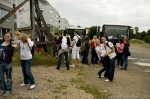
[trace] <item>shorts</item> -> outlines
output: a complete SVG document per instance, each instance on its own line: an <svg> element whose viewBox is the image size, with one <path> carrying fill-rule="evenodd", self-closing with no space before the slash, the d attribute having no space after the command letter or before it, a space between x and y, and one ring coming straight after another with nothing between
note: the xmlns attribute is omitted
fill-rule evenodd
<svg viewBox="0 0 150 99"><path fill-rule="evenodd" d="M79 54L79 50L72 50L72 58L75 59L79 59L80 58Z"/></svg>

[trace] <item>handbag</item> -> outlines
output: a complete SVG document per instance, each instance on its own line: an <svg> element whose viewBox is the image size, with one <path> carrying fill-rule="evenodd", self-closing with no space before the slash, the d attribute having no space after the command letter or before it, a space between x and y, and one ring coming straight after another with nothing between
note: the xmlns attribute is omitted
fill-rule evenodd
<svg viewBox="0 0 150 99"><path fill-rule="evenodd" d="M127 56L131 56L131 55L130 51L126 51L128 52L124 54Z"/></svg>

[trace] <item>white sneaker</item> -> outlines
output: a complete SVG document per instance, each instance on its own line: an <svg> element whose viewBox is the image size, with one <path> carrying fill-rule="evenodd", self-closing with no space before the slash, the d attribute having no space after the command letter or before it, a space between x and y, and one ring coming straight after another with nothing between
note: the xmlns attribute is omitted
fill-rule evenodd
<svg viewBox="0 0 150 99"><path fill-rule="evenodd" d="M101 76L101 78L104 78L104 76Z"/></svg>
<svg viewBox="0 0 150 99"><path fill-rule="evenodd" d="M28 85L26 84L22 83L24 84L19 85L22 87Z"/></svg>
<svg viewBox="0 0 150 99"><path fill-rule="evenodd" d="M72 65L68 65L71 67L75 67L75 65L73 63Z"/></svg>
<svg viewBox="0 0 150 99"><path fill-rule="evenodd" d="M104 81L108 82L111 80L107 79Z"/></svg>
<svg viewBox="0 0 150 99"><path fill-rule="evenodd" d="M34 89L36 85L34 85L36 84L32 85L31 84L30 89Z"/></svg>

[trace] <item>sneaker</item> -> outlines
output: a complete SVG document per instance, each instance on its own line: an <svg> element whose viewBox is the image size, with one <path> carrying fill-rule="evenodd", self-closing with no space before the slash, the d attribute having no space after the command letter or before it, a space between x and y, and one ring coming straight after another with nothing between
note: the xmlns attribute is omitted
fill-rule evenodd
<svg viewBox="0 0 150 99"><path fill-rule="evenodd" d="M0 96L1 96L6 92L1 90L0 92Z"/></svg>
<svg viewBox="0 0 150 99"><path fill-rule="evenodd" d="M75 65L73 63L72 65L68 65L71 67L75 67Z"/></svg>
<svg viewBox="0 0 150 99"><path fill-rule="evenodd" d="M60 68L56 67L57 70L60 70L58 69Z"/></svg>
<svg viewBox="0 0 150 99"><path fill-rule="evenodd" d="M30 86L30 89L34 89L36 85L34 84Z"/></svg>
<svg viewBox="0 0 150 99"><path fill-rule="evenodd" d="M101 78L104 78L106 76L101 76Z"/></svg>
<svg viewBox="0 0 150 99"><path fill-rule="evenodd" d="M111 80L107 79L104 81L108 82Z"/></svg>
<svg viewBox="0 0 150 99"><path fill-rule="evenodd" d="M10 93L10 91L6 91L3 95L5 97L7 97Z"/></svg>
<svg viewBox="0 0 150 99"><path fill-rule="evenodd" d="M26 84L22 83L24 84L19 85L22 87L28 85Z"/></svg>

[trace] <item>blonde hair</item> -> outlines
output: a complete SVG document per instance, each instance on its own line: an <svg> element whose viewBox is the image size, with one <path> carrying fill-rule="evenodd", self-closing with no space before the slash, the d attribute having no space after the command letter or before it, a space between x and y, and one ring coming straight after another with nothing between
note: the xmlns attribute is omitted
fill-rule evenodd
<svg viewBox="0 0 150 99"><path fill-rule="evenodd" d="M97 39L97 36L95 35L94 34L93 39Z"/></svg>
<svg viewBox="0 0 150 99"><path fill-rule="evenodd" d="M24 33L20 33L19 31L15 31L16 35L18 38L19 39L24 42L28 40L27 39L32 35L28 34L28 35Z"/></svg>

